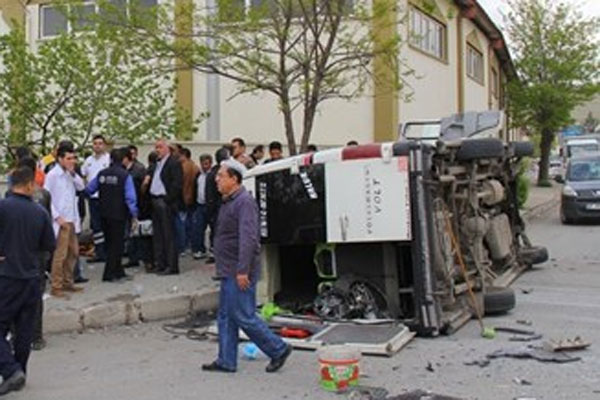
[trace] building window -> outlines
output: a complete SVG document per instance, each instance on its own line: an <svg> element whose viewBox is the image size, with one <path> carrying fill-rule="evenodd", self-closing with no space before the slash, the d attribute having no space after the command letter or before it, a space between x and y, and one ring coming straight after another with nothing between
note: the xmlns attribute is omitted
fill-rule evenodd
<svg viewBox="0 0 600 400"><path fill-rule="evenodd" d="M60 35L62 33L67 32L68 28L68 21L62 10L56 6L42 6L40 10L41 32L41 37L47 37Z"/></svg>
<svg viewBox="0 0 600 400"><path fill-rule="evenodd" d="M494 98L498 98L499 96L499 78L497 70L494 68L491 69L491 73L490 80L491 80L490 85L491 91Z"/></svg>
<svg viewBox="0 0 600 400"><path fill-rule="evenodd" d="M49 38L57 36L63 33L83 31L92 27L94 18L98 13L101 15L116 15L113 13L120 13L124 18L131 14L132 10L149 9L158 5L158 0L108 0L106 9L101 9L95 1L88 1L70 6L69 12L73 17L68 19L64 8L57 6L40 6L40 38Z"/></svg>
<svg viewBox="0 0 600 400"><path fill-rule="evenodd" d="M446 60L446 26L418 9L412 7L410 11L410 44L420 50L441 60Z"/></svg>
<svg viewBox="0 0 600 400"><path fill-rule="evenodd" d="M483 54L473 47L473 46L469 45L467 47L467 75L471 78L477 82L482 85L484 84L484 65Z"/></svg>
<svg viewBox="0 0 600 400"><path fill-rule="evenodd" d="M249 13L253 11L262 12L272 12L279 9L281 5L273 0L218 0L219 14L220 19L227 22L240 21ZM354 10L355 0L345 0L340 2L344 10L344 14L348 15L352 14ZM292 1L291 4L292 8L291 12L293 18L298 18L302 17L304 13L300 7L300 3ZM324 7L324 5L330 4L331 0L322 0L316 3L318 14ZM311 3L305 3L308 7Z"/></svg>

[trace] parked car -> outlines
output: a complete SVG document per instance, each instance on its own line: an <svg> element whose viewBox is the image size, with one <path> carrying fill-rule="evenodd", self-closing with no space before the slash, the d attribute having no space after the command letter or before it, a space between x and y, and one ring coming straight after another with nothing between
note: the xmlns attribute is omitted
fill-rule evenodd
<svg viewBox="0 0 600 400"><path fill-rule="evenodd" d="M561 199L560 216L562 223L567 224L573 223L587 219L600 219L600 155L587 156L572 158L568 164Z"/></svg>
<svg viewBox="0 0 600 400"><path fill-rule="evenodd" d="M564 165L562 159L558 156L552 156L549 161L549 176L553 179L558 182L559 181L564 180L564 173L565 175Z"/></svg>
<svg viewBox="0 0 600 400"><path fill-rule="evenodd" d="M506 312L516 305L514 293L508 286L527 268L548 259L547 249L530 244L518 209L516 183L520 160L533 154L533 145L522 142L505 143L499 139L503 118L500 112L457 114L439 121L405 123L399 142L347 147L296 156L250 169L244 183L256 196L259 207L261 232L266 273L262 286L263 301L274 300L289 309L290 303L297 303L325 319L340 319L362 317L395 318L422 335L434 335L455 330L471 318L474 310L468 295L469 285L473 287L486 313Z"/></svg>

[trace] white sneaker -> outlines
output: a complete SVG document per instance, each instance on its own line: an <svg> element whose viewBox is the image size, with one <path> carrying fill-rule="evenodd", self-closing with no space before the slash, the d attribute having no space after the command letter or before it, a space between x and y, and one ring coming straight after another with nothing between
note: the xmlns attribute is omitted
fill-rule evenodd
<svg viewBox="0 0 600 400"><path fill-rule="evenodd" d="M197 260L201 259L207 256L202 252L200 251L193 253L193 258Z"/></svg>

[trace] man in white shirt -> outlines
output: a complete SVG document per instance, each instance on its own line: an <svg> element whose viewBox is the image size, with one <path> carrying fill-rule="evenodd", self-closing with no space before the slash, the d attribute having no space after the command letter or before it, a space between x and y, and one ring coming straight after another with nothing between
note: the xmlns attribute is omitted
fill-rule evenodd
<svg viewBox="0 0 600 400"><path fill-rule="evenodd" d="M110 166L110 157L106 150L106 141L102 135L97 135L93 137L92 144L93 154L86 159L81 169L82 174L86 179L88 183L94 180L100 171ZM90 225L94 235L95 257L92 262L105 262L104 236L103 237L99 207L99 195L96 193L89 198L90 220Z"/></svg>
<svg viewBox="0 0 600 400"><path fill-rule="evenodd" d="M73 147L69 145L58 147L57 158L58 165L50 171L46 177L44 187L51 195L51 206L54 232L57 238L57 245L52 259L51 278L51 295L58 297L66 297L65 292L78 292L84 289L74 286L73 277L73 269L79 255L79 246L77 236L81 228L76 191L84 190L85 186L82 178L75 172L76 158Z"/></svg>
<svg viewBox="0 0 600 400"><path fill-rule="evenodd" d="M212 158L210 154L202 154L199 159L200 163L200 172L197 177L196 185L197 189L196 203L196 208L193 223L193 230L192 247L194 260L202 258L206 255L207 251L205 244L205 237L208 221L206 213L206 198L205 194L206 182L206 177L212 166Z"/></svg>

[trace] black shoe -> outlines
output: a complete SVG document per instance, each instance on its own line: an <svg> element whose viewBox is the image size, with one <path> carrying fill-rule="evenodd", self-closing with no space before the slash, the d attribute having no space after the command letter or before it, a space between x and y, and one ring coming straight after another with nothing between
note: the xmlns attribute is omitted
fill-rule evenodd
<svg viewBox="0 0 600 400"><path fill-rule="evenodd" d="M15 372L8 378L0 384L0 397L12 391L18 391L22 389L25 385L26 381L26 377L22 370L19 369Z"/></svg>
<svg viewBox="0 0 600 400"><path fill-rule="evenodd" d="M209 364L204 364L202 365L202 369L203 371L216 372L230 373L234 373L237 371L234 369L229 369L222 366L217 363L217 361L215 361Z"/></svg>
<svg viewBox="0 0 600 400"><path fill-rule="evenodd" d="M283 355L276 359L272 359L268 366L266 368L266 372L268 373L272 373L278 371L285 363L287 359L290 355L292 351L292 347L291 345L287 345L287 347L283 354Z"/></svg>
<svg viewBox="0 0 600 400"><path fill-rule="evenodd" d="M140 265L140 263L138 261L132 262L131 261L129 262L125 265L125 268L132 268L139 267Z"/></svg>
<svg viewBox="0 0 600 400"><path fill-rule="evenodd" d="M39 339L34 340L31 345L31 349L34 351L38 351L43 350L46 346L46 342L43 338L39 338Z"/></svg>
<svg viewBox="0 0 600 400"><path fill-rule="evenodd" d="M89 282L89 279L87 278L79 277L74 279L74 283L85 283Z"/></svg>
<svg viewBox="0 0 600 400"><path fill-rule="evenodd" d="M172 275L178 275L179 273L178 271L168 270L163 270L156 273L161 276Z"/></svg>

